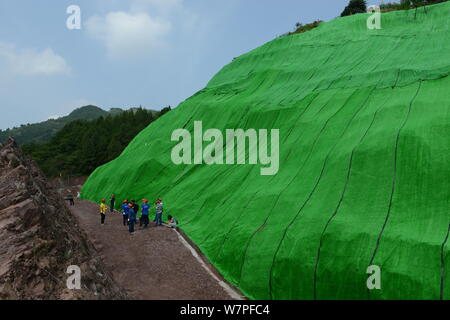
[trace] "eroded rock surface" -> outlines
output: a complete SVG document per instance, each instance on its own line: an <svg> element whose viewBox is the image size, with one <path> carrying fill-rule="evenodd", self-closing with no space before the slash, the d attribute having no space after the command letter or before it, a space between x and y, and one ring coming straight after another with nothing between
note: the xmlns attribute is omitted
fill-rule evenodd
<svg viewBox="0 0 450 320"><path fill-rule="evenodd" d="M23 156L13 139L9 139L5 144L0 144L0 299L127 299L126 292L115 283L92 244L88 241L85 234L78 226L63 200L47 181L36 164ZM68 290L66 283L68 277L67 268L72 265L80 266L82 288L78 290Z"/></svg>

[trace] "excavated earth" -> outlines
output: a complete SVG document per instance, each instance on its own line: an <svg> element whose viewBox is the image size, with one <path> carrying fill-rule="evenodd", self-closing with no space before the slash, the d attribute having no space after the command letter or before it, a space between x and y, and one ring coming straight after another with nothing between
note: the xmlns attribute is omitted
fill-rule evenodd
<svg viewBox="0 0 450 320"><path fill-rule="evenodd" d="M46 180L37 165L23 156L13 139L9 139L4 145L0 143L0 299L42 300L47 299L57 300L84 299L92 300L103 299L127 299L128 295L114 280L86 235L78 226L76 221L60 196ZM66 272L70 265L79 266L81 270L81 290L69 290L66 283L69 276Z"/></svg>

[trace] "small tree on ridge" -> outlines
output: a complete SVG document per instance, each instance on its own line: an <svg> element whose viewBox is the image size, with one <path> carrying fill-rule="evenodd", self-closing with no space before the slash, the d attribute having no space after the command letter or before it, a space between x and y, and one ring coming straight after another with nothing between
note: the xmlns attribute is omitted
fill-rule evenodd
<svg viewBox="0 0 450 320"><path fill-rule="evenodd" d="M341 14L341 17L347 16L359 13L365 13L367 10L367 5L365 0L350 0L349 4L347 6Z"/></svg>

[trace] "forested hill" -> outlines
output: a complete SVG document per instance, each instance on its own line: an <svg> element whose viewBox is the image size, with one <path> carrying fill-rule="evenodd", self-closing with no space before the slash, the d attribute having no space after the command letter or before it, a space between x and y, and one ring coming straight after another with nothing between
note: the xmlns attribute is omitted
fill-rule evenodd
<svg viewBox="0 0 450 320"><path fill-rule="evenodd" d="M68 115L57 119L50 119L43 122L32 124L21 125L20 127L4 130L0 130L0 141L4 141L10 136L14 138L19 145L28 144L32 143L37 144L47 143L53 136L67 124L76 120L92 120L97 119L102 116L105 117L111 114L114 115L122 113L124 110L118 108L114 108L109 111L106 111L96 106L90 105L76 109Z"/></svg>
<svg viewBox="0 0 450 320"><path fill-rule="evenodd" d="M90 174L95 168L108 162L117 157L135 136L152 122L172 109L168 107L159 112L142 109L133 109L114 114L109 114L105 117L101 116L94 120L76 120L71 122L66 125L48 142L44 144L26 144L21 147L25 153L33 158L39 165L48 177L65 176L81 176Z"/></svg>

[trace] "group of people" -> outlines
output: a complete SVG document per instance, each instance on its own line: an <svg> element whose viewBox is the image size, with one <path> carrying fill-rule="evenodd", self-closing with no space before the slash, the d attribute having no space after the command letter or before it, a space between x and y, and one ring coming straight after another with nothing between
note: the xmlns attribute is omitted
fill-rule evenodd
<svg viewBox="0 0 450 320"><path fill-rule="evenodd" d="M150 223L149 215L150 215L151 206L148 200L144 199L142 201L142 205L140 205L134 200L123 200L123 204L121 206L121 211L123 218L123 225L128 227L130 234L134 234L135 230L135 226L138 221L141 228L147 228ZM153 221L156 227L165 225L170 228L175 228L178 223L172 215L168 215L168 222L164 224L162 220L164 209L162 198L160 198L155 201L155 209L156 213ZM104 225L108 208L106 204L106 199L102 199L100 206L101 224ZM109 209L111 213L114 213L116 202L115 194L110 197L110 204Z"/></svg>

